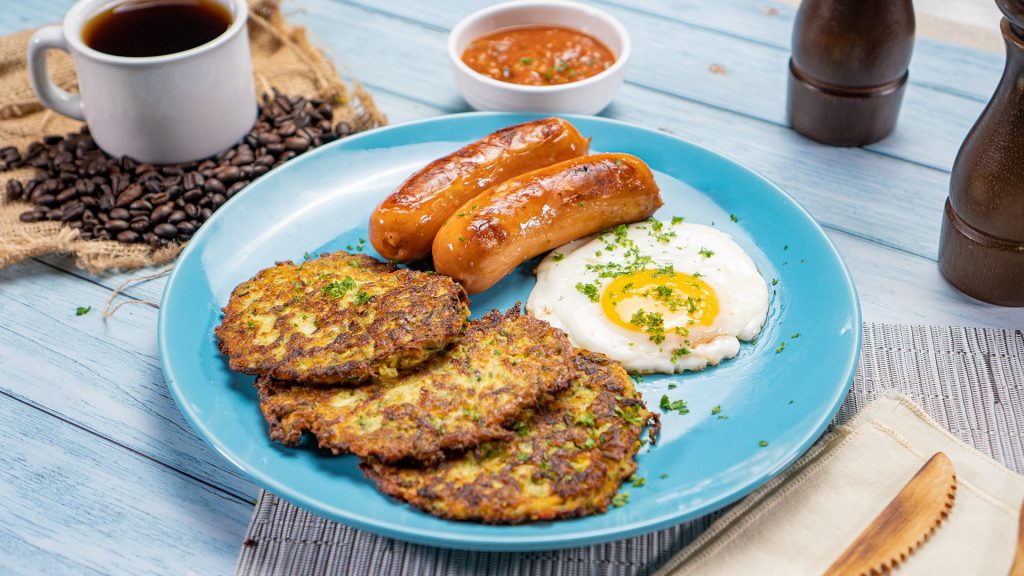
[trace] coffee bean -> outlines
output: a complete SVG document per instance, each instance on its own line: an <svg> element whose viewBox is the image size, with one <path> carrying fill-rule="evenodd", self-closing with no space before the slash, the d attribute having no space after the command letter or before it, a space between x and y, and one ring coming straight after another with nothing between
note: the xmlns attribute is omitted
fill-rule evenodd
<svg viewBox="0 0 1024 576"><path fill-rule="evenodd" d="M77 197L79 193L74 187L65 189L56 196L56 203L63 204Z"/></svg>
<svg viewBox="0 0 1024 576"><path fill-rule="evenodd" d="M24 193L24 188L21 182L15 179L7 180L6 187L6 199L10 202L16 201L21 199Z"/></svg>
<svg viewBox="0 0 1024 576"><path fill-rule="evenodd" d="M128 229L129 225L127 221L120 219L115 219L111 220L108 220L105 225L105 229L114 234L119 233Z"/></svg>
<svg viewBox="0 0 1024 576"><path fill-rule="evenodd" d="M85 206L80 202L71 202L63 206L61 210L61 222L67 222L73 220L80 220L80 219L85 211Z"/></svg>
<svg viewBox="0 0 1024 576"><path fill-rule="evenodd" d="M300 136L294 136L286 139L285 143L286 149L299 153L303 152L308 149L310 145L310 141L308 138Z"/></svg>
<svg viewBox="0 0 1024 576"><path fill-rule="evenodd" d="M238 167L234 166L223 166L215 171L216 178L225 184L229 184L235 182L241 177L241 173Z"/></svg>
<svg viewBox="0 0 1024 576"><path fill-rule="evenodd" d="M109 212L113 208L115 204L115 199L112 193L102 193L99 198L99 207L101 210Z"/></svg>
<svg viewBox="0 0 1024 576"><path fill-rule="evenodd" d="M202 189L197 188L184 192L182 197L185 201L189 203L193 203L201 199L204 195Z"/></svg>
<svg viewBox="0 0 1024 576"><path fill-rule="evenodd" d="M245 187L246 183L242 182L237 182L230 187L225 194L226 198L231 198Z"/></svg>
<svg viewBox="0 0 1024 576"><path fill-rule="evenodd" d="M182 210L174 210L168 215L167 222L171 224L177 224L187 219L186 213Z"/></svg>
<svg viewBox="0 0 1024 576"><path fill-rule="evenodd" d="M136 243L141 241L141 236L137 233L128 229L117 234L116 237L117 241L125 243Z"/></svg>
<svg viewBox="0 0 1024 576"><path fill-rule="evenodd" d="M142 233L149 230L150 226L150 222L147 216L135 216L129 223L129 228L135 232Z"/></svg>
<svg viewBox="0 0 1024 576"><path fill-rule="evenodd" d="M150 216L151 221L155 223L165 222L174 210L173 204L165 203L154 208Z"/></svg>
<svg viewBox="0 0 1024 576"><path fill-rule="evenodd" d="M129 206L129 211L135 210L136 211L141 211L150 212L154 209L153 204L146 200L140 200L133 201Z"/></svg>
<svg viewBox="0 0 1024 576"><path fill-rule="evenodd" d="M117 198L116 205L118 207L125 207L138 200L143 195L143 190L141 186L137 184L132 184L125 189Z"/></svg>
<svg viewBox="0 0 1024 576"><path fill-rule="evenodd" d="M156 235L166 239L174 238L178 234L178 230L175 225L167 223L163 223L156 225L153 231Z"/></svg>
<svg viewBox="0 0 1024 576"><path fill-rule="evenodd" d="M81 238L116 239L127 242L145 242L154 248L191 238L200 223L254 179L303 152L352 132L352 125L343 121L332 126L333 108L326 100L286 96L275 91L272 95L264 94L258 117L249 133L237 144L213 157L199 161L159 166L139 162L130 157L112 158L99 149L85 127L73 134L45 136L40 142L29 143L23 155L13 146L0 146L0 170L28 167L37 168L37 176L26 182L9 179L4 192L9 201L29 200L35 208L18 216L23 221L61 220L69 227L79 229Z"/></svg>
<svg viewBox="0 0 1024 576"><path fill-rule="evenodd" d="M224 193L225 187L223 183L219 180L214 178L210 178L205 181L203 188L204 191L211 194L216 193Z"/></svg>

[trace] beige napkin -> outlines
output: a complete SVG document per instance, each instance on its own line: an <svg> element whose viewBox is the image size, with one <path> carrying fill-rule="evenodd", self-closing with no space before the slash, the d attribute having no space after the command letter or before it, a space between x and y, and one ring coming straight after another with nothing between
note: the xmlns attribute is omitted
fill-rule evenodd
<svg viewBox="0 0 1024 576"><path fill-rule="evenodd" d="M969 574L973 575L1006 574L1012 562L1017 536L1018 515L1024 495L1024 476L1019 476L946 432L906 397L893 395L872 402L850 422L825 437L787 471L739 503L663 567L655 576L699 574L821 574L886 505L934 452L943 451L951 458L957 473L957 494L951 515L935 534L901 566L898 575Z"/></svg>

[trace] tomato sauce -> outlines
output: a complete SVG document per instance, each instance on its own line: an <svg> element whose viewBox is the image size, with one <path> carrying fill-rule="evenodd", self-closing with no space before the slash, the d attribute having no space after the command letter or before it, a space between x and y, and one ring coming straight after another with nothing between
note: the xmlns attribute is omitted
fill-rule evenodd
<svg viewBox="0 0 1024 576"><path fill-rule="evenodd" d="M501 81L525 85L554 85L575 82L598 74L614 64L615 57L605 45L590 35L569 28L549 26L530 26L503 29L484 35L472 41L462 54L462 61L475 71Z"/></svg>

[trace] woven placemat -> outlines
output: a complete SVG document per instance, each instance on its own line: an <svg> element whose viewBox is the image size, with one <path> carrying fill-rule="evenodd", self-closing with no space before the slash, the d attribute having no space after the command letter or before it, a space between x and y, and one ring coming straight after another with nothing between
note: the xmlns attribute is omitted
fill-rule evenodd
<svg viewBox="0 0 1024 576"><path fill-rule="evenodd" d="M345 83L332 62L310 42L304 27L288 25L280 10L280 0L249 0L250 10L248 28L256 90L260 95L271 94L273 87L286 95L329 100L334 106L334 122L344 121L356 132L386 124L386 118L377 108L372 98L357 82ZM30 223L20 222L19 215L33 206L25 202L6 202L3 191L8 179L28 180L35 174L31 168L0 172L0 268L34 257L57 253L74 254L78 266L94 273L115 269L131 269L168 262L176 256L182 246L175 244L155 251L144 244L125 244L113 241L79 239L77 231L53 221ZM23 151L28 144L50 134L62 135L80 130L82 123L48 110L39 102L32 91L26 67L27 46L33 31L28 30L0 37L0 147L14 146ZM63 89L75 91L77 82L71 58L65 53L51 50L47 55L47 66L53 81Z"/></svg>
<svg viewBox="0 0 1024 576"><path fill-rule="evenodd" d="M266 492L261 492L236 570L238 575L345 575L350 574L399 575L430 574L545 575L647 575L655 570L710 525L720 514L713 514L657 533L603 545L559 551L530 553L484 553L450 550L409 544L346 527L293 506ZM832 424L843 424L868 402L890 391L908 396L947 430L1018 473L1024 473L1024 342L1023 332L960 327L924 327L865 323L861 361L851 391Z"/></svg>

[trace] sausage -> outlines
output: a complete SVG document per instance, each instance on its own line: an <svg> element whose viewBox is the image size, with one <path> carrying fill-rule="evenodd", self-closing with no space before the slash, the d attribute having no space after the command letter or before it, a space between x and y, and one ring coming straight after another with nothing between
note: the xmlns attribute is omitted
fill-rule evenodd
<svg viewBox="0 0 1024 576"><path fill-rule="evenodd" d="M440 228L432 247L435 271L458 280L470 294L479 293L495 284L525 260L569 242L617 225L642 220L652 215L662 204L658 187L648 166L638 158L625 154L599 154L566 161L519 176L489 189L465 205Z"/></svg>
<svg viewBox="0 0 1024 576"><path fill-rule="evenodd" d="M429 254L434 237L445 221L463 205L488 188L531 170L587 154L590 140L583 137L573 125L563 119L547 118L504 128L431 163L411 176L393 193L376 207L369 222L369 238L376 251L386 258L406 262L421 259Z"/></svg>

